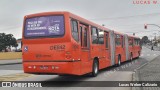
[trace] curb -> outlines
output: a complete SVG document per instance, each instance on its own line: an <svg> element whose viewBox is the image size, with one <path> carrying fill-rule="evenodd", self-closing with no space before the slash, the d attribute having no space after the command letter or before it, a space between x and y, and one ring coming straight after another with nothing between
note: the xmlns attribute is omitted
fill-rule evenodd
<svg viewBox="0 0 160 90"><path fill-rule="evenodd" d="M132 81L139 81L139 74L138 70L147 65L155 60L156 60L156 58L160 57L160 55L156 57L152 60L145 63L139 67L133 70L135 71L132 73ZM142 90L142 87L132 87L131 90Z"/></svg>
<svg viewBox="0 0 160 90"><path fill-rule="evenodd" d="M7 65L11 65L18 64L22 64L22 62L17 62L19 63L8 63L0 64L0 66Z"/></svg>
<svg viewBox="0 0 160 90"><path fill-rule="evenodd" d="M155 59L156 61L156 58L160 57L160 55L156 57L152 60L145 63L139 67L133 70L136 71L141 68L154 61Z"/></svg>
<svg viewBox="0 0 160 90"><path fill-rule="evenodd" d="M9 61L18 60L22 60L22 58L18 58L14 59L0 59L0 61L11 60Z"/></svg>
<svg viewBox="0 0 160 90"><path fill-rule="evenodd" d="M150 47L152 46L147 47L149 46L143 46L149 49L152 49ZM155 49L152 51L160 51L160 49L156 50Z"/></svg>

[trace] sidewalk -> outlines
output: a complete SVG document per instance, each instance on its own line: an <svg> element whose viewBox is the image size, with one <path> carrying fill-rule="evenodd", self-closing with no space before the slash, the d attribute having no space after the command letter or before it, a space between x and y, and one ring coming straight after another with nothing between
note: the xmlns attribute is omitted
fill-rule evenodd
<svg viewBox="0 0 160 90"><path fill-rule="evenodd" d="M156 46L153 47L154 51L160 51L160 47ZM146 48L151 49L151 46L147 45L145 45Z"/></svg>
<svg viewBox="0 0 160 90"><path fill-rule="evenodd" d="M153 60L142 67L138 69L137 68L138 78L139 76L139 81L160 81L160 56L157 57Z"/></svg>
<svg viewBox="0 0 160 90"><path fill-rule="evenodd" d="M0 60L0 65L4 65L17 64L21 64L22 63L22 59L17 59L13 60Z"/></svg>
<svg viewBox="0 0 160 90"><path fill-rule="evenodd" d="M134 75L135 80L133 81L160 81L160 56L157 57L153 60L141 67L137 69ZM157 90L158 87L142 87L138 89L134 89L137 90Z"/></svg>

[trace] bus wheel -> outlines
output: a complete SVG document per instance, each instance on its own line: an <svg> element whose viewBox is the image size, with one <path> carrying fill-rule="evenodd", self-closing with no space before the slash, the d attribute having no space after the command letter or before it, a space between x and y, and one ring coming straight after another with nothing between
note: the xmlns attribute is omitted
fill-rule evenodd
<svg viewBox="0 0 160 90"><path fill-rule="evenodd" d="M98 69L99 64L98 66L98 61L96 60L94 60L92 68L92 75L90 76L96 77L98 75L99 67Z"/></svg>
<svg viewBox="0 0 160 90"><path fill-rule="evenodd" d="M134 60L133 59L133 56L131 52L130 57L130 61Z"/></svg>
<svg viewBox="0 0 160 90"><path fill-rule="evenodd" d="M140 54L139 50L138 52L138 57L136 58L139 58Z"/></svg>
<svg viewBox="0 0 160 90"><path fill-rule="evenodd" d="M121 56L119 54L118 59L118 66L122 65L121 64Z"/></svg>

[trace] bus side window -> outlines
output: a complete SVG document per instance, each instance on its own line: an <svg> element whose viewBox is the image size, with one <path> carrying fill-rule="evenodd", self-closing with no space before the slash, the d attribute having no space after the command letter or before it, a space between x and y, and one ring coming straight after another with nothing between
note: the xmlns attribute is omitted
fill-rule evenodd
<svg viewBox="0 0 160 90"><path fill-rule="evenodd" d="M99 37L98 38L98 44L104 44L104 31L100 30L98 30Z"/></svg>
<svg viewBox="0 0 160 90"><path fill-rule="evenodd" d="M139 39L135 39L135 43L138 47L140 44L140 40Z"/></svg>
<svg viewBox="0 0 160 90"><path fill-rule="evenodd" d="M71 18L71 22L72 32L72 36L74 39L74 40L78 42L79 41L78 32L78 22L76 20L72 20Z"/></svg>
<svg viewBox="0 0 160 90"><path fill-rule="evenodd" d="M133 39L131 38L129 38L129 46L133 46Z"/></svg>
<svg viewBox="0 0 160 90"><path fill-rule="evenodd" d="M138 44L140 47L140 39L138 39Z"/></svg>
<svg viewBox="0 0 160 90"><path fill-rule="evenodd" d="M116 46L120 46L121 44L121 36L117 34L115 34L116 38L115 40Z"/></svg>
<svg viewBox="0 0 160 90"><path fill-rule="evenodd" d="M88 31L86 27L85 26L84 33L84 39L83 43L84 41L83 47L87 47L87 39L88 35L87 37Z"/></svg>
<svg viewBox="0 0 160 90"><path fill-rule="evenodd" d="M137 39L134 39L134 45L137 45Z"/></svg>
<svg viewBox="0 0 160 90"><path fill-rule="evenodd" d="M82 31L83 27L81 25L80 28L80 36L81 42L81 46L83 46L83 35L82 37L83 33Z"/></svg>
<svg viewBox="0 0 160 90"><path fill-rule="evenodd" d="M98 44L98 33L97 28L93 27L92 26L91 32L92 40L92 44Z"/></svg>

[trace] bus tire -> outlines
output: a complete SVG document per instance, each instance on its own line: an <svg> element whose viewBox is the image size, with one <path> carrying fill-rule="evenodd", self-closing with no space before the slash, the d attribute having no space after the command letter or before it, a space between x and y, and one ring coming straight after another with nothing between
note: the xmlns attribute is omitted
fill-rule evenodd
<svg viewBox="0 0 160 90"><path fill-rule="evenodd" d="M96 60L94 60L92 68L92 72L91 75L92 77L96 77L98 75L99 69L98 61Z"/></svg>
<svg viewBox="0 0 160 90"><path fill-rule="evenodd" d="M134 60L133 59L133 54L131 52L130 57L130 61Z"/></svg>
<svg viewBox="0 0 160 90"><path fill-rule="evenodd" d="M122 56L118 55L118 64L116 65L120 66L121 64L121 57Z"/></svg>
<svg viewBox="0 0 160 90"><path fill-rule="evenodd" d="M140 51L138 51L138 57L137 57L138 59L140 55Z"/></svg>

